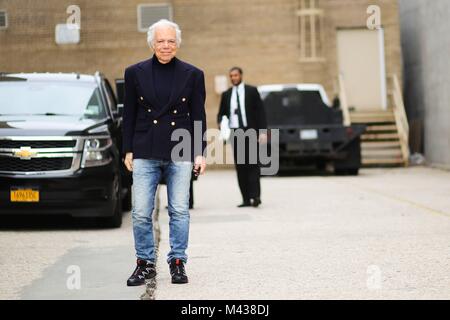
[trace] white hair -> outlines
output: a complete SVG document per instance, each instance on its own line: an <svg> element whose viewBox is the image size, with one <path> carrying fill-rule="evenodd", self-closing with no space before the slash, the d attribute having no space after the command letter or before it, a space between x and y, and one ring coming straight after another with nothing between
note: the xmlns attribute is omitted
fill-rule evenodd
<svg viewBox="0 0 450 320"><path fill-rule="evenodd" d="M158 27L170 27L175 29L176 35L176 43L178 48L180 47L181 43L181 30L178 24L175 23L166 19L161 19L150 26L147 33L147 40L148 44L152 49L155 37L155 32Z"/></svg>

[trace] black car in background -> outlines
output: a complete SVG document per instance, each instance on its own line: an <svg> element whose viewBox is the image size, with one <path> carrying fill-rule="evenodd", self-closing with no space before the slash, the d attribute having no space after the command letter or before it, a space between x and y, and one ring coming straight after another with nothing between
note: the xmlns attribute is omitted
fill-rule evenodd
<svg viewBox="0 0 450 320"><path fill-rule="evenodd" d="M50 73L30 73L0 74L0 215L42 214L69 215L75 217L97 217L105 226L120 227L122 220L122 211L131 209L131 175L124 166L121 157L121 109L117 106L116 98L108 80L98 72L93 75Z"/></svg>
<svg viewBox="0 0 450 320"><path fill-rule="evenodd" d="M344 126L342 110L336 106L331 107L324 88L319 84L300 84L285 84L263 85L258 88L264 103L269 129L279 129L279 159L280 171L294 170L309 167L313 167L323 171L330 163L336 175L358 175L361 164L361 136L365 130L365 125L355 124Z"/></svg>

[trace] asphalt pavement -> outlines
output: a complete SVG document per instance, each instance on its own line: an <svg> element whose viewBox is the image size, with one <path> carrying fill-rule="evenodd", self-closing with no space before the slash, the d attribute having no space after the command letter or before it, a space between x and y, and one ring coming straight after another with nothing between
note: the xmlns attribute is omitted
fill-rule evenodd
<svg viewBox="0 0 450 320"><path fill-rule="evenodd" d="M121 229L101 229L70 220L55 223L54 219L43 220L36 216L32 221L17 220L13 223L3 221L0 231L0 299L183 299L450 299L450 172L426 167L388 169L363 169L359 177L338 177L328 174L300 174L295 176L267 177L262 178L262 205L258 208L236 208L241 201L234 170L212 170L195 182L195 207L191 212L190 242L188 252L189 258L186 268L189 278L189 285L171 285L166 256L169 250L166 188L161 186L159 192L159 210L155 221L160 230L156 284L149 297L144 295L146 287L126 288L126 280L133 270L135 265L130 213L124 214L124 223Z"/></svg>

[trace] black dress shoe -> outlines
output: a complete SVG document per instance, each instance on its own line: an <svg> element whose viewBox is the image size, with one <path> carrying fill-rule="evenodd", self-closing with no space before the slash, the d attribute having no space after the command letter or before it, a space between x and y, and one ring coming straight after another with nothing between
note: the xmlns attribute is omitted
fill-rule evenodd
<svg viewBox="0 0 450 320"><path fill-rule="evenodd" d="M245 207L250 207L251 205L250 201L246 202L244 202L236 207L240 208Z"/></svg>
<svg viewBox="0 0 450 320"><path fill-rule="evenodd" d="M253 207L257 207L262 203L259 197L255 197L257 198L251 199L251 204Z"/></svg>
<svg viewBox="0 0 450 320"><path fill-rule="evenodd" d="M169 264L171 277L171 282L175 284L183 284L188 283L188 278L185 271L184 262L180 259L172 259Z"/></svg>
<svg viewBox="0 0 450 320"><path fill-rule="evenodd" d="M127 286L138 286L143 285L145 284L145 280L149 280L155 277L156 275L156 268L154 263L145 260L137 259L137 264L136 268L133 273L129 278L127 281Z"/></svg>

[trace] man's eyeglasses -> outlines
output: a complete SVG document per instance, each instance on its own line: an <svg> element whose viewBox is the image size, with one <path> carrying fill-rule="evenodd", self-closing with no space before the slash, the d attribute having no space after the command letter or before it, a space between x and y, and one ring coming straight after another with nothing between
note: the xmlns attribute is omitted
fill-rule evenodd
<svg viewBox="0 0 450 320"><path fill-rule="evenodd" d="M165 45L166 44L171 47L175 47L177 43L176 44L176 40L171 39L169 40L157 40L155 43L157 47L161 47Z"/></svg>

